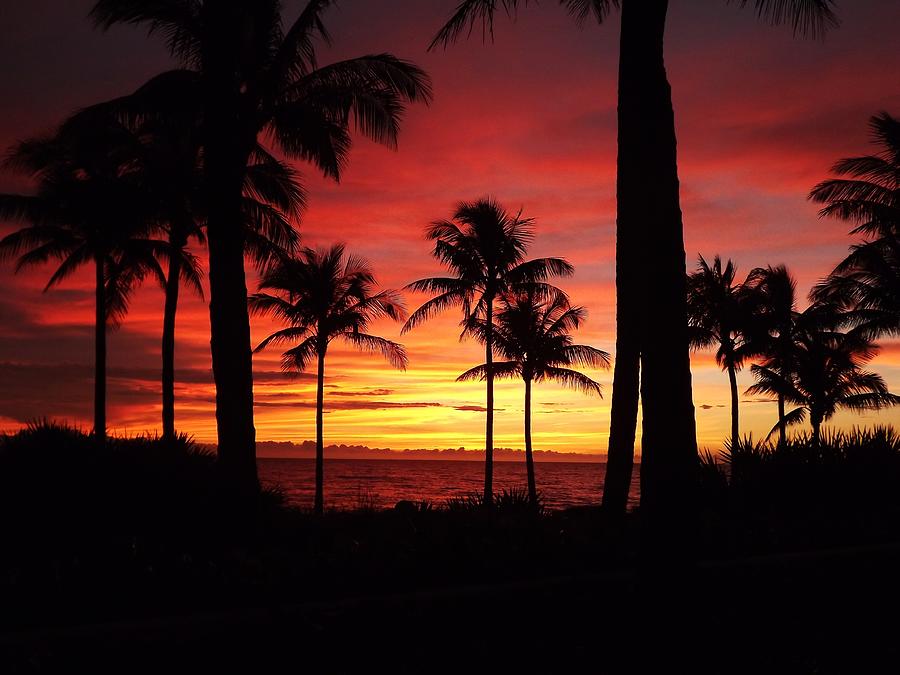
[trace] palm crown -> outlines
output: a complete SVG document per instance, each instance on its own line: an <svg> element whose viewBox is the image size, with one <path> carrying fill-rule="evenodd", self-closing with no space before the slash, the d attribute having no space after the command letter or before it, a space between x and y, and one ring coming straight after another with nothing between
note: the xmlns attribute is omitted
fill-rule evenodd
<svg viewBox="0 0 900 675"><path fill-rule="evenodd" d="M869 120L873 139L882 149L879 154L843 159L834 165L833 172L850 178L831 179L818 184L809 195L812 200L825 204L820 213L824 217L833 217L849 221L855 225L852 234L860 234L871 238L851 247L851 252L813 292L814 300L836 304L846 311L851 324L863 326L873 335L900 333L900 122L885 112Z"/></svg>
<svg viewBox="0 0 900 675"><path fill-rule="evenodd" d="M546 288L545 280L552 276L570 276L574 271L571 265L561 258L541 258L525 261L526 250L533 238L533 220L512 214L491 198L484 198L474 202L461 202L457 207L452 220L435 221L426 231L426 237L434 241L433 255L452 272L455 276L426 278L409 284L407 288L415 291L438 294L411 314L403 329L404 333L443 310L456 305L462 305L464 331L472 327L474 318L485 318L494 299L509 291L529 285Z"/></svg>
<svg viewBox="0 0 900 675"><path fill-rule="evenodd" d="M583 322L586 313L583 307L570 305L566 295L558 291L548 298L542 298L532 290L505 296L495 319L494 348L497 355L506 360L493 362L492 367L495 376L507 378L520 377L527 382L552 380L587 393L601 395L601 386L596 382L573 367L607 368L610 364L609 354L592 346L574 344L572 334ZM469 370L459 376L457 380L485 379L487 366L483 364ZM474 332L484 341L484 321L478 321Z"/></svg>
<svg viewBox="0 0 900 675"><path fill-rule="evenodd" d="M407 363L406 353L402 345L366 332L374 320L385 317L400 321L406 315L397 292L390 290L376 291L374 273L366 261L351 255L346 255L342 244L327 249L303 249L296 259L282 261L263 275L258 287L277 293L257 293L250 297L250 307L254 313L274 316L289 325L264 339L255 350L260 351L271 344L298 343L283 354L283 366L288 369L304 370L315 356L326 349L329 343L338 339L365 351L379 352L394 366L403 369Z"/></svg>
<svg viewBox="0 0 900 675"><path fill-rule="evenodd" d="M55 259L61 262L48 281L46 289L56 286L82 266L91 263L101 265L107 324L115 326L126 313L130 294L135 284L149 274L161 281L164 275L155 258L166 255L166 243L151 237L158 223L156 206L147 194L136 158L136 139L123 127L110 120L71 118L53 135L22 142L13 148L6 162L8 168L24 173L37 181L35 195L0 194L0 217L27 222L27 226L6 236L0 243L0 257L17 257L16 271Z"/></svg>
<svg viewBox="0 0 900 675"><path fill-rule="evenodd" d="M319 66L315 41L331 44L331 37L323 21L323 13L334 4L333 0L311 0L290 27L282 23L282 3L276 0L239 0L222 7L200 0L162 0L150 3L133 0L99 0L90 13L97 24L106 29L117 23L142 24L164 37L171 52L188 68L158 75L156 86L166 93L165 99L201 109L199 98L205 95L200 76L227 69L235 87L236 105L247 125L247 150L255 143L257 133L265 130L288 157L311 161L327 175L339 180L351 146L351 126L363 135L394 148L406 102L429 102L432 96L429 78L418 66L389 54L373 54Z"/></svg>
<svg viewBox="0 0 900 675"><path fill-rule="evenodd" d="M750 394L767 394L780 396L797 407L785 416L785 424L790 425L800 423L809 415L815 439L819 437L821 424L831 418L840 409L857 411L874 410L900 403L900 398L888 392L886 384L880 375L863 368L877 354L877 347L862 330L852 330L844 333L833 330L832 308L814 304L798 317L799 328L796 333L790 371L778 371L765 365L753 365L752 370L757 382L746 391Z"/></svg>
<svg viewBox="0 0 900 675"><path fill-rule="evenodd" d="M747 357L752 355L756 346L753 333L758 324L756 320L757 305L756 298L746 285L736 281L737 268L730 259L724 265L720 257L716 254L712 266L700 255L697 270L689 275L687 288L690 334L692 346L699 349L715 346L717 363L724 368L729 367L739 370Z"/></svg>

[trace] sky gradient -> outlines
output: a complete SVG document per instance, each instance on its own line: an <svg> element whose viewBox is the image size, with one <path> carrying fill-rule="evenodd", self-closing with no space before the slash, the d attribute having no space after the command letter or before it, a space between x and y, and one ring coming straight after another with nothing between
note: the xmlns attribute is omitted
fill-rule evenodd
<svg viewBox="0 0 900 675"><path fill-rule="evenodd" d="M424 49L457 0L345 0L327 16L336 44L319 52L323 62L384 50L419 63L434 79L435 103L409 109L396 153L359 138L340 186L299 164L312 199L299 227L306 246L324 246L338 240L373 262L382 285L395 288L441 271L421 233L429 221L450 216L455 201L488 195L538 221L532 256L562 255L576 265L577 275L561 284L590 314L576 341L614 352L614 290L617 14L605 25L580 28L552 1L521 11L516 21L498 20L494 44L483 44L478 35L443 52ZM838 158L870 152L866 121L879 110L900 114L900 69L896 68L896 26L900 25L900 4L889 0L840 2L841 28L819 41L792 39L789 29L762 26L751 13L717 0L672 1L667 37L667 68L673 85L688 266L693 268L697 255L733 257L743 277L754 266L784 263L796 274L802 295L839 260L851 242L846 222L819 220L806 195ZM403 337L412 365L398 373L374 356L334 348L327 363L325 441L397 448L483 446L483 385L453 381L457 374L484 359L477 343L458 340L458 314L451 312ZM39 0L6 7L0 42L0 146L49 130L74 109L129 92L172 63L159 42L130 27L96 32L84 18L92 3ZM86 270L59 289L42 294L50 267L13 276L11 263L0 270L0 431L46 416L90 427L93 325L92 275ZM130 313L109 341L109 426L115 434L159 430L159 348L163 294L149 284L136 292ZM176 424L205 442L216 440L206 302L184 292L177 317ZM592 373L604 386L603 400L543 384L535 388L534 447L579 452L606 452L612 372ZM280 373L277 350L254 357L257 438L300 442L314 437L314 376ZM729 426L727 379L707 353L692 357L699 440L702 446L718 447ZM517 381L498 384L495 445L521 448L522 386ZM742 398L742 430L763 436L775 422L776 404ZM887 343L873 366L900 393L900 347ZM900 423L900 410L862 416L838 415L836 425ZM1 191L27 191L31 186L16 175L0 174ZM252 338L255 345L275 327L269 320L253 319ZM397 340L400 326L381 322L374 332ZM287 1L286 16L294 17L302 3ZM738 374L742 389L752 384L748 371ZM426 298L407 294L410 310Z"/></svg>

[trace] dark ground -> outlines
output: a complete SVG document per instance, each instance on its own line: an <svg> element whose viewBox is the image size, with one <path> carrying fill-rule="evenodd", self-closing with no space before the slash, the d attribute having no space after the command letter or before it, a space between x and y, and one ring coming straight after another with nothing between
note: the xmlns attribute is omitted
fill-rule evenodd
<svg viewBox="0 0 900 675"><path fill-rule="evenodd" d="M490 514L471 500L443 505L405 503L391 510L331 513L320 519L284 506L273 493L238 499L221 480L214 460L183 439L173 445L150 439L111 440L102 449L78 431L46 424L0 439L0 673L265 673L285 670L330 673L536 672L541 673L899 673L900 438L892 431L863 434L824 446L799 443L775 450L749 448L731 454L729 470L704 464L699 518L694 521L696 565L665 563L641 554L641 512L611 529L596 506L539 514L522 495L502 495Z"/></svg>
<svg viewBox="0 0 900 675"><path fill-rule="evenodd" d="M883 546L702 564L688 571L657 570L644 576L629 572L554 578L423 592L295 605L271 605L241 610L7 634L0 639L6 673L92 672L274 672L289 670L334 673L383 672L540 672L895 673L900 665L897 632L899 546Z"/></svg>

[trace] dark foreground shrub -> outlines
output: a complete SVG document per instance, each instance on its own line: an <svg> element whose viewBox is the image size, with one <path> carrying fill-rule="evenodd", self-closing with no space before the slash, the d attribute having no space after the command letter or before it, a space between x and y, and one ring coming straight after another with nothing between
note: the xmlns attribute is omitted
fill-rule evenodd
<svg viewBox="0 0 900 675"><path fill-rule="evenodd" d="M810 435L800 433L783 443L757 442L748 436L735 446L729 445L718 459L707 452L701 459L701 482L703 503L708 515L720 524L716 546L744 550L814 546L823 543L835 544L885 540L896 536L900 522L900 437L890 426L826 433L817 444Z"/></svg>

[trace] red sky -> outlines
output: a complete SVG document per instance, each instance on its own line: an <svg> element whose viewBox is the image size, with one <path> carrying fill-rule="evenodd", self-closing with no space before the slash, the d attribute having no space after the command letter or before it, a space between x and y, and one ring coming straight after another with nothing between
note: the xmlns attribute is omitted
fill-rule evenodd
<svg viewBox="0 0 900 675"><path fill-rule="evenodd" d="M551 0L521 12L516 22L498 21L493 45L473 39L444 52L426 53L426 44L458 0L345 0L327 17L337 44L320 55L322 61L387 50L424 66L434 80L434 105L409 109L397 153L359 139L343 182L336 186L303 165L312 203L300 226L305 244L316 246L339 240L374 263L384 285L396 287L439 271L421 234L426 222L449 215L455 201L489 194L537 219L538 234L532 254L566 256L579 270L564 286L590 314L578 341L614 350L615 97L618 20L581 29ZM842 256L850 242L845 223L819 220L805 196L837 158L869 151L866 118L882 109L900 115L900 69L896 69L896 29L900 22L900 2L872 0L839 3L843 26L822 41L793 40L788 29L763 26L748 12L718 0L673 0L667 38L668 68L674 91L688 263L692 266L697 254L732 256L743 274L756 265L785 263L796 273L803 293ZM135 29L119 28L105 34L93 31L84 17L92 3L35 0L6 7L0 33L0 147L47 130L73 109L128 92L171 63L161 46ZM451 313L403 337L411 356L411 369L399 374L373 356L336 350L329 356L326 427L327 441L396 447L482 447L482 387L453 381L457 373L481 361L478 345L458 342L457 316ZM54 417L90 426L92 301L88 272L47 295L40 293L50 268L14 275L8 263L0 272L0 428L12 429L33 418ZM118 433L158 429L158 379L162 292L149 285L137 292L131 313L110 341L110 427ZM602 401L546 385L535 393L535 447L588 453L606 451L611 374L595 373L606 389ZM201 440L215 440L206 307L202 300L185 295L178 317L178 424ZM313 437L313 391L309 377L289 377L279 371L276 351L255 358L258 438L301 441ZM700 444L717 446L728 430L728 381L706 354L692 359ZM496 444L521 447L522 392L518 382L499 385ZM761 434L774 424L775 404L750 401L742 404L743 430ZM900 392L900 349L888 344L873 366ZM836 425L900 422L900 410L860 418L840 415ZM0 191L25 191L30 186L18 177L2 174ZM258 342L274 326L254 319L253 339ZM380 334L397 339L400 328L383 323ZM296 16L300 2L285 2L287 17ZM740 374L741 387L750 386L749 373ZM425 298L409 296L411 309Z"/></svg>

